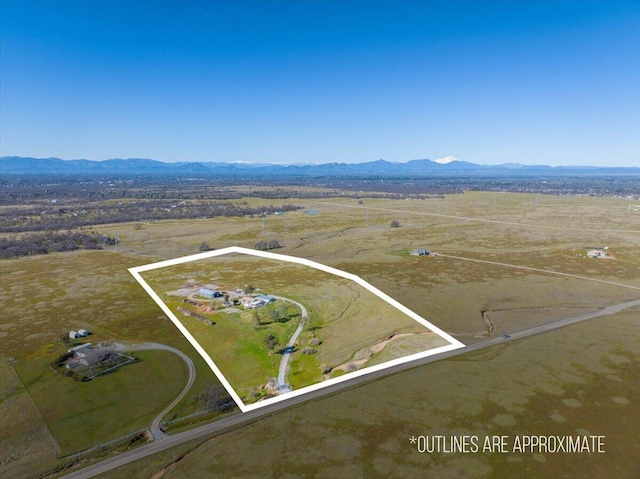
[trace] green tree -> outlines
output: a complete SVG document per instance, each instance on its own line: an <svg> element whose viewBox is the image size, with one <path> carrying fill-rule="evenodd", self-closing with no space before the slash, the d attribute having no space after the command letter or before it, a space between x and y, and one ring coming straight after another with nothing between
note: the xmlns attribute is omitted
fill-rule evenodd
<svg viewBox="0 0 640 479"><path fill-rule="evenodd" d="M275 335L271 334L270 334L264 338L264 343L271 352L279 343L278 339Z"/></svg>
<svg viewBox="0 0 640 479"><path fill-rule="evenodd" d="M279 311L275 309L271 309L269 312L270 317L272 321L276 322L280 321L281 317L281 316Z"/></svg>

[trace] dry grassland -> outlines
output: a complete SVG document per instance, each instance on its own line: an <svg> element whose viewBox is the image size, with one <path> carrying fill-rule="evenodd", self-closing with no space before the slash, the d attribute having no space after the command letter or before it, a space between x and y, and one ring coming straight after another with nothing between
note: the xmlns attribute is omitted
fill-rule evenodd
<svg viewBox="0 0 640 479"><path fill-rule="evenodd" d="M20 477L24 478L38 477L38 473L56 466L59 449L55 441L46 427L36 406L16 375L6 358L1 358L0 365L0 418L2 418L2 434L0 434L0 477ZM34 464L39 465L34 475Z"/></svg>
<svg viewBox="0 0 640 479"><path fill-rule="evenodd" d="M164 470L163 479L180 479L190 477L255 477L256 471L267 471L275 477L386 477L390 478L427 477L488 479L510 477L544 478L555 477L597 477L636 478L640 467L635 451L640 439L640 384L635 380L639 365L640 329L637 319L640 311L635 310L583 323L518 342L510 343L411 370L332 396L301 405L252 425L208 440L186 454L169 451L124 467L108 475L110 479L151 476L155 471ZM496 435L605 435L605 454L533 454L529 453L419 454L408 440L413 435L466 435L482 437Z"/></svg>
<svg viewBox="0 0 640 479"><path fill-rule="evenodd" d="M85 327L102 340L155 341L177 347L191 356L199 372L193 389L168 418L198 411L197 394L217 381L204 362L128 273L129 267L195 253L202 241L215 248L237 245L252 248L257 241L275 239L284 247L277 252L306 258L356 274L464 342L478 341L487 330L479 311L487 309L499 332L510 332L638 297L639 290L592 281L598 279L640 287L640 213L627 211L627 198L571 197L475 192L426 200L333 199L295 201L307 208L280 216L156 222L99 226L99 232L120 236L120 246L104 251L82 251L3 261L0 288L0 357L17 357L17 366L35 377L44 372L60 333ZM312 444L327 468L316 467L318 477L332 473L391 471L389 477L418 470L472 471L466 477L496 477L528 466L536 478L570 463L587 474L602 464L606 473L614 460L628 467L631 459L620 456L632 440L639 441L628 428L629 421L616 421L615 413L624 419L638 399L633 386L626 397L621 384L632 364L637 372L637 350L608 373L591 372L617 348L633 351L619 336L637 334L632 322L605 318L552 334L564 337L562 344L576 344L578 356L554 355L559 344L546 335L507 347L505 351L520 351L519 375L508 380L509 363L518 358L502 355L477 367L450 370L452 362L440 363L418 372L387 379L382 390L366 388L367 395L342 394L325 402L324 411L345 411L306 422L310 411L285 417L308 428L297 437L296 445ZM480 425L498 431L491 418L501 414L514 415L518 431L543 424L550 416L543 410L553 404L559 390L552 387L556 373L559 389L586 380L578 413L587 415L574 421L602 429L617 437L620 454L607 454L607 461L546 458L546 464L524 458L521 462L492 464L498 458L432 458L411 456L403 441L409 424L423 425L417 433ZM237 475L252 464L246 455L233 453L246 447L269 465L269 459L286 453L268 454L240 433L231 433L216 458L224 469L236 460ZM53 422L63 423L74 411L64 406L69 392L51 382L48 400L60 406ZM489 414L486 399L508 397L527 410ZM587 277L581 279L496 265L452 259L443 255L480 259ZM612 404L600 398L612 425L608 427L592 400L602 393L628 398L631 405ZM607 246L617 259L607 261L584 258L588 246ZM443 254L435 257L410 257L407 252L421 246ZM49 467L34 448L22 460ZM267 420L260 440L283 431ZM355 451L363 460L350 465L340 462ZM549 428L566 426L572 416L562 408L566 423L549 423ZM293 475L298 467L292 463L279 469ZM371 441L357 431L368 432L367 417L371 423ZM395 420L389 415L398 409L408 413ZM9 429L8 416L2 414L0 427ZM638 311L615 317L637 319ZM176 384L184 381L183 372L175 371ZM394 390L420 402L400 399ZM115 410L128 408L128 403L116 402ZM326 443L314 443L313 437L327 437ZM389 228L392 219L400 222L400 228ZM305 457L314 465L317 457L311 453ZM24 431L36 426L26 420ZM0 387L11 389L5 377ZM272 202L250 199L251 204ZM16 434L22 428L10 423ZM456 380L446 384L439 377ZM149 395L158 392L150 384Z"/></svg>

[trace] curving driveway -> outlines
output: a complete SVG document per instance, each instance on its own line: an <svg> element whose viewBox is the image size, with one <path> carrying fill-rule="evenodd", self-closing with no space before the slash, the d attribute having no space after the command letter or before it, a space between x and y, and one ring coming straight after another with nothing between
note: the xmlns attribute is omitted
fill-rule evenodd
<svg viewBox="0 0 640 479"><path fill-rule="evenodd" d="M286 378L288 363L291 354L296 341L304 327L308 316L308 313L304 305L296 301L279 296L274 296L274 298L295 304L301 311L301 321L297 328L291 337L284 350L283 356L280 363L278 376L277 380L279 389L282 393L292 390L291 386L287 383Z"/></svg>
<svg viewBox="0 0 640 479"><path fill-rule="evenodd" d="M115 349L123 351L158 350L168 351L178 355L187 364L189 377L186 386L178 396L157 416L153 420L149 429L154 440L160 440L168 436L160 429L160 424L164 416L183 399L191 387L195 379L196 374L195 367L192 360L183 352L173 347L158 343L147 342L143 343L114 343Z"/></svg>
<svg viewBox="0 0 640 479"><path fill-rule="evenodd" d="M390 375L435 362L500 344L510 342L568 326L572 324L605 315L613 314L623 310L640 306L640 299L607 307L595 312L573 317L514 333L508 339L501 336L456 349L446 351L412 361L403 363L379 370L299 396L244 413L231 415L214 422L166 437L166 441L153 442L111 457L64 475L59 479L88 479L108 472L118 467L171 448L192 440L218 434L251 424L263 418L297 405L360 386Z"/></svg>

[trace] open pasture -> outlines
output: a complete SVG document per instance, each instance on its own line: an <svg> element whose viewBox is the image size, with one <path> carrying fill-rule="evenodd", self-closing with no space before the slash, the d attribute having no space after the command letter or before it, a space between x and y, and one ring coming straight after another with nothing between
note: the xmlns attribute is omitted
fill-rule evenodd
<svg viewBox="0 0 640 479"><path fill-rule="evenodd" d="M183 416L199 410L198 394L217 381L210 369L129 274L126 268L196 253L204 241L213 249L236 245L252 248L259 240L277 239L282 246L279 253L303 257L356 274L463 342L479 341L489 332L480 312L485 309L499 334L578 314L638 297L640 282L640 213L627 210L629 199L582 196L554 196L484 192L469 192L440 199L416 200L353 199L295 200L306 208L279 216L160 221L99 226L99 231L114 236L117 232L121 243L104 251L81 251L5 260L1 263L0 326L0 357L17 357L16 369L22 379L35 379L26 389L36 388L48 373L48 363L60 351L59 334L85 327L103 341L151 341L169 344L189 354L197 368L196 384L166 419ZM73 433L52 423L69 424L75 410L64 406L76 393L66 388L66 377L48 383L47 400L60 405L54 419L40 420L39 431L50 425L54 439L69 437ZM583 256L591 246L608 246L615 260L593 260ZM100 425L88 416L83 426L98 442L119 432L98 433ZM442 254L438 256L412 257L407 253L420 246ZM602 336L610 333L609 321L605 318L594 323ZM293 382L309 365L294 364ZM41 462L34 448L21 460ZM121 397L114 400L115 410L131 407ZM171 381L184 382L183 371L175 369ZM148 394L157 393L158 382L148 385ZM264 200L248 199L249 205L270 204ZM4 413L0 422L4 430L10 430ZM44 396L34 395L36 412ZM146 358L145 362L159 362L160 354ZM515 267L466 260L501 262ZM583 278L556 275L551 272L569 273ZM255 283L267 274L257 270ZM325 353L320 347L318 354L331 354L329 341ZM389 226L394 219L401 224L397 229ZM599 280L628 285L634 288L605 283ZM37 426L25 421L24 430ZM545 271L518 269L520 265ZM157 413L167 404L156 404ZM305 356L307 363L317 359ZM11 385L3 378L1 386ZM15 435L21 429L13 424ZM110 377L126 372L127 367Z"/></svg>
<svg viewBox="0 0 640 479"><path fill-rule="evenodd" d="M277 335L283 348L298 325L300 318L281 323L269 320L268 307L230 314L220 311L208 315L216 324L212 326L180 313L181 301L175 299L173 292L193 283L219 285L223 291L233 291L252 285L258 293L280 296L301 303L309 313L302 334L295 345L299 351L309 346L312 340L319 341L311 358L304 360L297 358L301 353L295 353L292 365L292 385L295 389L324 380L320 365L327 365L332 368L349 361L358 350L375 345L396 334L418 334L413 348L407 349L400 357L447 345L448 341L435 334L419 334L429 332L427 328L355 282L311 267L277 260L234 254L203 259L143 272L142 276L190 331L220 369L232 386L245 394L249 389L262 386L271 378L276 377L280 355L270 354L263 342L263 337L268 334ZM260 316L259 324L252 322L252 315ZM274 306L285 301L278 298Z"/></svg>
<svg viewBox="0 0 640 479"><path fill-rule="evenodd" d="M184 449L169 450L115 470L105 478L149 477L163 470L165 478L178 479L203 476L255 477L255 470L268 470L277 475L312 477L431 477L484 479L525 476L534 479L561 477L570 471L571 477L612 477L630 479L637 477L638 463L635 446L640 441L639 422L640 385L636 380L640 331L637 320L638 309L605 318L600 318L516 342L509 343L410 370L296 407L246 427L205 440L185 453ZM477 435L482 441L486 436L505 435L511 439L522 434L543 435L604 435L605 454L459 453L419 453L409 440L412 435ZM282 441L282 437L295 437L296 441Z"/></svg>

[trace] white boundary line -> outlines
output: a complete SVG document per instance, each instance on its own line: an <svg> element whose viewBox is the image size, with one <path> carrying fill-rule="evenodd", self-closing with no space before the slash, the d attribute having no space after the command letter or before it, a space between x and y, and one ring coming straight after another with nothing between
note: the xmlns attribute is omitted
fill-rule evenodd
<svg viewBox="0 0 640 479"><path fill-rule="evenodd" d="M188 256L130 268L129 271L151 297L204 359L213 371L242 411L246 412L320 389L333 384L339 383L400 364L409 362L446 351L462 348L465 345L406 307L356 275L303 258L250 249L236 246L221 249ZM142 277L139 273L231 253L237 253L300 264L324 271L334 275L354 281L386 302L429 329L451 344L389 361L382 364L371 366L344 375L295 390L285 394L247 405L246 406L209 355L201 346L182 323Z"/></svg>

